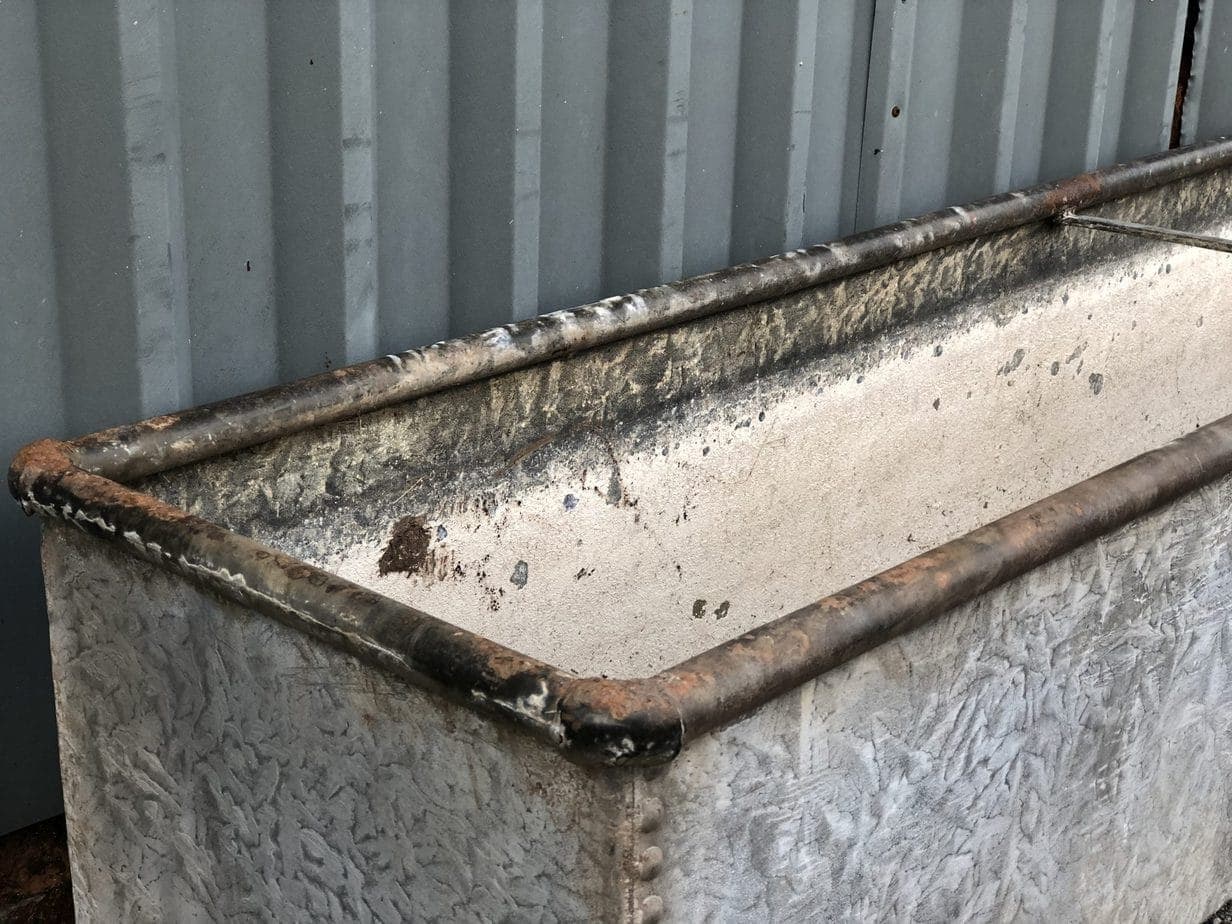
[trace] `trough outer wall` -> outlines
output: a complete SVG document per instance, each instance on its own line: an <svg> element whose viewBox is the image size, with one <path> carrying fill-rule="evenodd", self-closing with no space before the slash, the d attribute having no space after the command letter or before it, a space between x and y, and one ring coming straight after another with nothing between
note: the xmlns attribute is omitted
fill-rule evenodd
<svg viewBox="0 0 1232 924"><path fill-rule="evenodd" d="M1232 876L1232 631L1228 623L1232 593L1232 477L1225 477L967 603L777 698L743 719L693 742L647 786L664 804L664 827L653 837L663 860L655 885L673 919L806 921L1203 920L1226 901Z"/></svg>
<svg viewBox="0 0 1232 924"><path fill-rule="evenodd" d="M464 919L720 920L733 909L767 920L845 919L982 920L999 909L1059 919L1200 919L1221 903L1232 872L1232 763L1219 743L1232 737L1227 601L1232 595L1232 477L1224 477L957 608L905 637L888 642L693 743L665 768L627 769L573 764L529 737L390 677L374 667L59 523L49 523L44 546L76 901L83 920L309 915L385 920L445 913Z"/></svg>
<svg viewBox="0 0 1232 924"><path fill-rule="evenodd" d="M629 820L634 797L629 771L583 769L525 735L384 674L380 670L63 524L49 523L43 542L74 896L80 921L153 921L203 919L497 920L619 920L626 901Z"/></svg>

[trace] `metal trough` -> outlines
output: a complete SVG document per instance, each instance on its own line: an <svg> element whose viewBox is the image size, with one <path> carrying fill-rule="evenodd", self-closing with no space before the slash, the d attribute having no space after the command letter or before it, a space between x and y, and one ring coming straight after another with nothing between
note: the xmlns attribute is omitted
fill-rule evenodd
<svg viewBox="0 0 1232 924"><path fill-rule="evenodd" d="M1232 895L1232 552L1232 258L1222 252L1059 220L1070 212L1218 238L1232 226L1232 142L1220 141L931 215L844 240L332 372L280 388L66 442L39 441L20 452L9 475L14 497L45 520L44 554L77 912L96 920L220 918L741 920L1200 919Z"/></svg>

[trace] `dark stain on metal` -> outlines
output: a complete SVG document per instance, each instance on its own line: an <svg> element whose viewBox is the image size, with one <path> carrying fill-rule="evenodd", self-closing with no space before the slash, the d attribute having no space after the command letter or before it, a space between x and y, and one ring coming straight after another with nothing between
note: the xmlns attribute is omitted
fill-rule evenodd
<svg viewBox="0 0 1232 924"><path fill-rule="evenodd" d="M520 559L515 565L509 581L518 588L524 588L528 581L528 563Z"/></svg>
<svg viewBox="0 0 1232 924"><path fill-rule="evenodd" d="M1006 362L998 371L997 375L1008 375L1019 368L1025 356L1025 350L1020 348L1016 349L1011 359Z"/></svg>
<svg viewBox="0 0 1232 924"><path fill-rule="evenodd" d="M1089 375L1088 380L1091 390L1094 395L1099 395L1103 389L1104 379L1103 374L1094 372Z"/></svg>
<svg viewBox="0 0 1232 924"><path fill-rule="evenodd" d="M407 516L397 521L392 528L391 537L378 562L378 572L382 575L399 572L411 575L427 571L432 563L429 549L432 533L421 516Z"/></svg>

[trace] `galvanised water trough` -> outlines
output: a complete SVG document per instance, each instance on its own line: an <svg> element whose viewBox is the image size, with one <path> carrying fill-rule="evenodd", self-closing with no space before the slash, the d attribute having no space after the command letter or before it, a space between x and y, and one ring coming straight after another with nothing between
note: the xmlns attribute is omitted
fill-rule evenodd
<svg viewBox="0 0 1232 924"><path fill-rule="evenodd" d="M1232 141L1218 141L923 217L843 240L366 363L260 393L77 439L30 444L12 464L11 492L45 523L44 552L75 899L85 919L816 920L1200 920L1232 895L1232 418L1232 256L1182 242L1146 239L1060 220L1070 213L1218 237L1232 228Z"/></svg>

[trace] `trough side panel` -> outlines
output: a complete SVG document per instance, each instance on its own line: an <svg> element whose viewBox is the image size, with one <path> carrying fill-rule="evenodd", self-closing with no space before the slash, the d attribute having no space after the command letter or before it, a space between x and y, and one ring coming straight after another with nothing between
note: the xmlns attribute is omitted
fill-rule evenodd
<svg viewBox="0 0 1232 924"><path fill-rule="evenodd" d="M203 592L181 579L59 524L51 524L43 541L75 902L82 920L313 919L350 920L610 920L620 906L614 863L625 788L619 780L575 767L541 745L389 677L258 614Z"/></svg>
<svg viewBox="0 0 1232 924"><path fill-rule="evenodd" d="M737 908L747 920L973 921L994 920L1204 920L1232 892L1232 658L1232 478L1223 479L972 602L815 680L735 725L695 742L653 787L664 806L664 826L657 836L664 860L656 885L668 909L686 909L689 920L714 919Z"/></svg>

